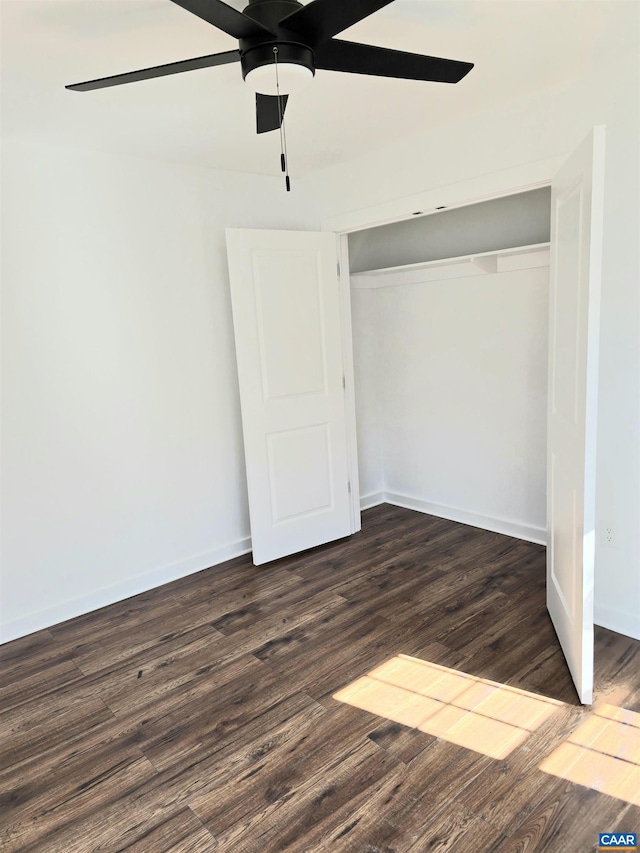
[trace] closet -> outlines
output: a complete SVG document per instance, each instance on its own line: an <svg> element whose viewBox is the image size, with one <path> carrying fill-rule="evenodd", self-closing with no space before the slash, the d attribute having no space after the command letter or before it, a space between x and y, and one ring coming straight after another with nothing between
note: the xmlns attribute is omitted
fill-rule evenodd
<svg viewBox="0 0 640 853"><path fill-rule="evenodd" d="M550 187L422 216L418 210L412 219L349 234L349 248L360 483L363 507L386 501L540 543L546 542L546 448Z"/></svg>

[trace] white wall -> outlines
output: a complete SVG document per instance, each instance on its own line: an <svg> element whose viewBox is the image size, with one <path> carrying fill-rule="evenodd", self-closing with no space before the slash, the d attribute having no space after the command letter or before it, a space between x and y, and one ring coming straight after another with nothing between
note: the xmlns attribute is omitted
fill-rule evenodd
<svg viewBox="0 0 640 853"><path fill-rule="evenodd" d="M381 494L384 488L383 466L382 401L382 385L379 367L381 339L380 335L379 300L375 298L376 290L351 289L351 303L353 338L354 382L355 389L359 479L361 506L366 508L382 501Z"/></svg>
<svg viewBox="0 0 640 853"><path fill-rule="evenodd" d="M354 319L356 376L365 378L365 406L358 405L360 452L365 459L382 455L382 489L389 501L535 541L545 541L546 515L546 426L548 266L504 273L353 291L360 308ZM372 337L377 343L376 357L365 365L361 360ZM371 384L377 388L376 408L372 404Z"/></svg>
<svg viewBox="0 0 640 853"><path fill-rule="evenodd" d="M596 558L596 620L602 625L640 638L640 443L637 436L640 417L640 256L638 236L640 232L640 37L640 4L630 2L584 3L585 14L600 14L599 43L582 75L537 96L522 99L488 113L472 115L465 120L365 156L347 166L330 168L309 178L305 183L321 203L325 221L349 211L367 210L374 216L389 200L400 200L393 209L411 211L416 193L429 191L436 204L446 204L451 197L473 197L479 187L492 187L527 164L538 163L544 173L547 159L557 162L574 149L596 123L607 125L606 199L605 207L598 444ZM613 546L605 544L604 528L612 525L616 534Z"/></svg>
<svg viewBox="0 0 640 853"><path fill-rule="evenodd" d="M224 227L317 228L318 222L298 190L288 196L276 180L6 141L2 153L2 319L3 511L1 593L2 639L8 640L218 562L248 547L249 528L224 234Z"/></svg>

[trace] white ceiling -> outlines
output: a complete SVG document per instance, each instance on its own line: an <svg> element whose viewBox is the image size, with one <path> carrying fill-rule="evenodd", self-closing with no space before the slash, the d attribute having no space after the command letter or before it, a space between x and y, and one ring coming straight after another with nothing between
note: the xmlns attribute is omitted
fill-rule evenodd
<svg viewBox="0 0 640 853"><path fill-rule="evenodd" d="M276 174L279 168L279 136L276 132L256 136L254 96L243 84L239 65L229 65L85 93L66 91L67 84L235 48L236 41L167 0L1 0L2 96L2 135L241 171ZM474 62L476 67L457 85L404 81L319 71L310 87L289 100L286 125L291 174L301 176L394 141L548 88L579 75L595 51L606 5L583 0L397 0L340 35L346 38L392 48Z"/></svg>

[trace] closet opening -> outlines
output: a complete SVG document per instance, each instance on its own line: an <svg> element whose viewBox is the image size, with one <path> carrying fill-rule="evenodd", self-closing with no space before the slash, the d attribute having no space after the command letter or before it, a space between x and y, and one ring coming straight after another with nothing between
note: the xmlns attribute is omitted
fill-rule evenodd
<svg viewBox="0 0 640 853"><path fill-rule="evenodd" d="M550 187L545 187L355 232L348 235L360 486L363 509L383 501L545 545L546 541L546 453Z"/></svg>

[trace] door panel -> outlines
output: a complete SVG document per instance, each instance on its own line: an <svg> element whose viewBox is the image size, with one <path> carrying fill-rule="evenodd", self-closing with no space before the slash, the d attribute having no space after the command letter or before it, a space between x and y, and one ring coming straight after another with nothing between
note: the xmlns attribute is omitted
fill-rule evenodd
<svg viewBox="0 0 640 853"><path fill-rule="evenodd" d="M352 533L343 378L344 364L341 325L341 299L337 268L337 244L335 234L227 229L227 240L244 439L254 564L260 564Z"/></svg>
<svg viewBox="0 0 640 853"><path fill-rule="evenodd" d="M590 705L593 691L593 603L595 536L595 466L602 224L604 181L604 127L597 127L563 166L552 182L551 258L549 310L548 502L547 605L581 702Z"/></svg>
<svg viewBox="0 0 640 853"><path fill-rule="evenodd" d="M325 423L269 434L267 438L267 450L271 500L272 523L276 524L293 518L324 511L331 508L333 491L329 424Z"/></svg>
<svg viewBox="0 0 640 853"><path fill-rule="evenodd" d="M315 259L306 253L268 252L261 251L253 254L253 268L258 334L259 338L264 400L307 393L323 393L326 389L324 339L320 309L322 283L321 270L315 268ZM284 335L283 318L291 318Z"/></svg>

